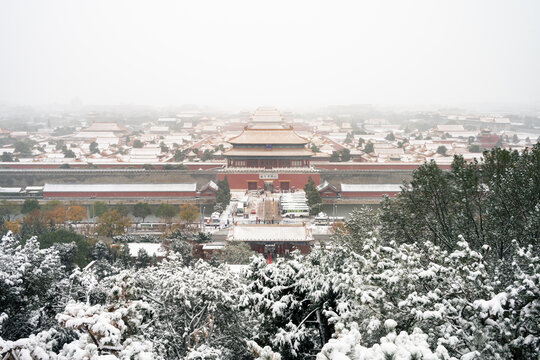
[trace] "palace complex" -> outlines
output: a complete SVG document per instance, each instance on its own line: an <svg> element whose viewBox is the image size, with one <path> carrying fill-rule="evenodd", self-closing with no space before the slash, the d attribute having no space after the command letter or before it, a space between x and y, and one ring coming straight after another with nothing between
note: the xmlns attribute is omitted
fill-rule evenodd
<svg viewBox="0 0 540 360"><path fill-rule="evenodd" d="M268 190L289 190L293 187L300 188L304 186L309 176L319 175L310 166L310 162L313 152L305 146L310 142L296 133L291 125L285 124L281 115L277 110L270 108L259 108L250 118L250 122L238 136L232 138L228 141L233 147L223 153L227 161L227 168L222 172L227 175L231 188L255 190L261 188ZM318 182L318 177L314 180Z"/></svg>

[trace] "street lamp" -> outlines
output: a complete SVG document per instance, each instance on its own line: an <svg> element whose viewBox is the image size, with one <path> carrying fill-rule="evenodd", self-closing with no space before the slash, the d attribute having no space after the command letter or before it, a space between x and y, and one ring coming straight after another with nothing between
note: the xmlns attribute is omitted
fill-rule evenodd
<svg viewBox="0 0 540 360"><path fill-rule="evenodd" d="M199 203L199 219L201 230L202 232L202 220L203 222L202 216L202 212L201 205L202 207L201 198L201 192L199 191L197 191L196 195L195 193L195 198L196 198L198 203Z"/></svg>

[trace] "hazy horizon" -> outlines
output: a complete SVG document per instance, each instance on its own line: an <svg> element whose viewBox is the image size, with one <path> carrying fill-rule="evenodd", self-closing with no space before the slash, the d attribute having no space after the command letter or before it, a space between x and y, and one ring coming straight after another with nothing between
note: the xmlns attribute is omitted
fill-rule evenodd
<svg viewBox="0 0 540 360"><path fill-rule="evenodd" d="M15 105L68 104L74 99L80 99L83 104L169 106L183 104L194 104L225 108L254 108L260 105L270 104L282 108L298 107L317 108L335 104L419 105L460 106L485 104L540 107L540 23L536 20L540 11L540 3L536 1L457 1L305 2L203 1L186 4L173 1L146 2L136 1L71 1L4 1L0 3L0 44L3 55L0 59L0 104Z"/></svg>

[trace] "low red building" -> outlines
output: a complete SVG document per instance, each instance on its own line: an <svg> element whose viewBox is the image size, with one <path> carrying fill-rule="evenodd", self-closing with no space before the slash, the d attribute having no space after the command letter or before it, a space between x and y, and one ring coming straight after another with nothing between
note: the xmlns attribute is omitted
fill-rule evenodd
<svg viewBox="0 0 540 360"><path fill-rule="evenodd" d="M496 146L499 141L500 137L499 135L492 133L489 131L482 131L477 140L480 144L482 148L492 148Z"/></svg>
<svg viewBox="0 0 540 360"><path fill-rule="evenodd" d="M218 189L218 188L217 184L212 181L211 181L201 187L198 192L198 195L203 198L214 197L216 197Z"/></svg>
<svg viewBox="0 0 540 360"><path fill-rule="evenodd" d="M317 190L321 195L322 198L336 198L340 197L340 191L334 186L330 184L325 180L323 183L317 186Z"/></svg>
<svg viewBox="0 0 540 360"><path fill-rule="evenodd" d="M170 198L174 197L193 198L197 197L197 189L196 183L185 183L181 184L45 184L43 190L43 198L71 198L75 199L88 198L137 198L142 200L144 198Z"/></svg>

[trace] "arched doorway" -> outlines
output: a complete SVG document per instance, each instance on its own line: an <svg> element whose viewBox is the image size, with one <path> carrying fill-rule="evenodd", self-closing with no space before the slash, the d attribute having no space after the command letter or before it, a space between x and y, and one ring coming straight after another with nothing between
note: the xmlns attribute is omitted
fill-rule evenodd
<svg viewBox="0 0 540 360"><path fill-rule="evenodd" d="M267 191L273 192L274 187L273 186L273 181L264 181L264 190Z"/></svg>

